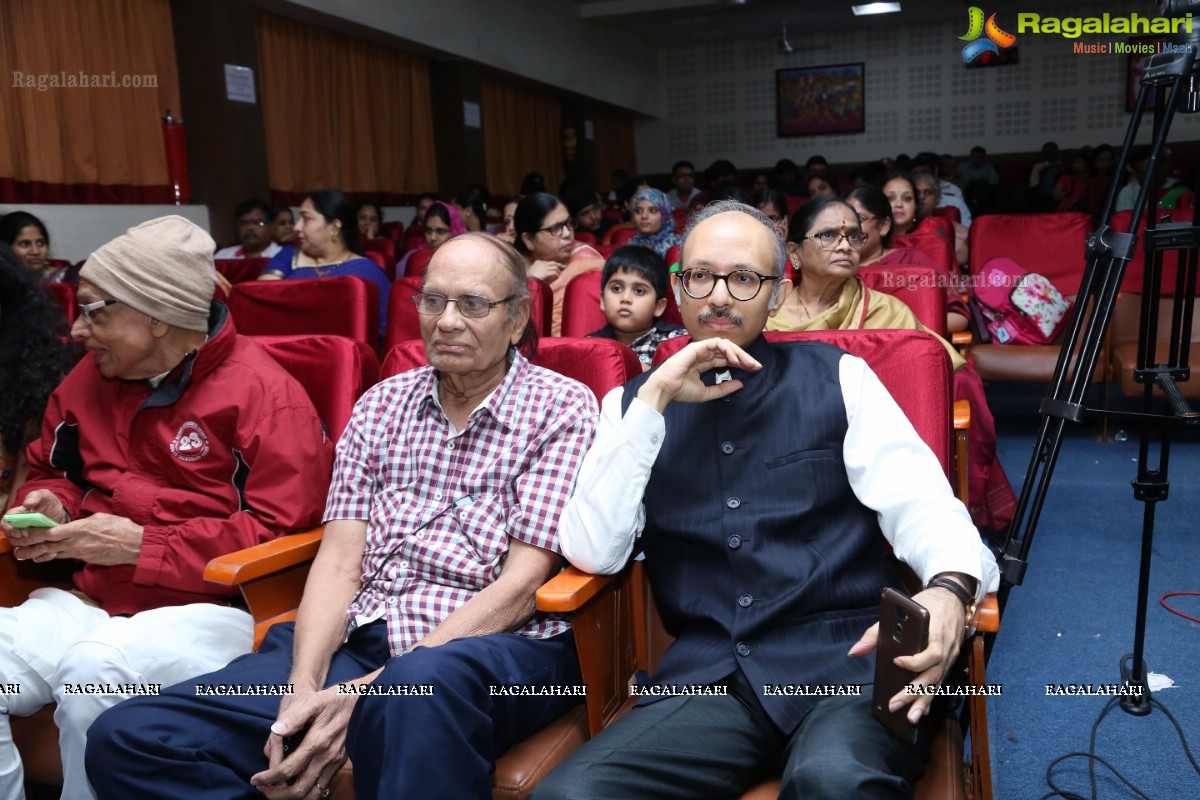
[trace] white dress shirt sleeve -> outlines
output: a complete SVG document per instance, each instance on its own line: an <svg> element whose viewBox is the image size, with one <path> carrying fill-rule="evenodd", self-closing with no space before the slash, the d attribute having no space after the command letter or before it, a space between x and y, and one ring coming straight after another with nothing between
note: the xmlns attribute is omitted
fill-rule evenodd
<svg viewBox="0 0 1200 800"><path fill-rule="evenodd" d="M840 359L839 370L848 423L844 446L844 460L850 484L860 502L877 512L881 529L894 550L896 557L911 567L924 584L942 572L959 572L978 580L977 601L999 587L999 573L993 554L983 543L964 505L955 497L938 460L921 439L881 382L862 359L847 354Z"/></svg>
<svg viewBox="0 0 1200 800"><path fill-rule="evenodd" d="M584 460L560 523L559 536L562 552L573 566L592 574L614 574L627 562L644 525L645 516L642 497L665 433L664 417L648 405L635 398L623 417L621 411L623 388L619 387L609 392L603 400L595 439Z"/></svg>

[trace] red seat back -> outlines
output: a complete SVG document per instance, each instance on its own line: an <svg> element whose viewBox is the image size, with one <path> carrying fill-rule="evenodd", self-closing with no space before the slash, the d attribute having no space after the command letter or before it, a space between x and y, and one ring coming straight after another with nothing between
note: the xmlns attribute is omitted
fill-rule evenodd
<svg viewBox="0 0 1200 800"><path fill-rule="evenodd" d="M1085 238L1092 227L1090 215L1080 212L1042 214L992 214L975 218L969 234L970 248L969 271L972 276L979 276L983 264L992 257L1005 256L1015 259L1026 271L1043 275L1065 296L1077 295L1085 265Z"/></svg>
<svg viewBox="0 0 1200 800"><path fill-rule="evenodd" d="M418 313L410 298L421 290L422 279L413 277L398 278L393 284L389 295L388 316L384 339L384 353L388 352L399 343L409 340L422 340Z"/></svg>
<svg viewBox="0 0 1200 800"><path fill-rule="evenodd" d="M406 264L405 275L402 277L419 279L423 277L428 267L430 261L435 251L431 248L426 247L415 251L409 257Z"/></svg>
<svg viewBox="0 0 1200 800"><path fill-rule="evenodd" d="M540 341L537 355L532 363L581 382L593 391L599 402L608 392L642 372L640 361L632 350L613 340L598 338L552 337ZM423 342L410 340L402 342L388 351L380 371L382 380L405 371L427 365Z"/></svg>
<svg viewBox="0 0 1200 800"><path fill-rule="evenodd" d="M251 335L281 335L324 334L349 337L372 346L377 340L380 301L378 287L370 281L351 276L273 281L255 281L235 284L227 304L240 333Z"/></svg>
<svg viewBox="0 0 1200 800"><path fill-rule="evenodd" d="M527 282L531 297L530 317L540 337L549 336L552 328L553 300L553 292L547 282L536 278L528 278Z"/></svg>
<svg viewBox="0 0 1200 800"><path fill-rule="evenodd" d="M687 221L690 215L690 210L686 208L675 208L672 213L672 217L674 228L676 233L681 235L686 226Z"/></svg>
<svg viewBox="0 0 1200 800"><path fill-rule="evenodd" d="M947 294L942 275L934 268L917 266L870 266L859 269L858 276L869 289L893 296L905 303L914 313L920 322L932 331L948 339L949 333L947 326Z"/></svg>
<svg viewBox="0 0 1200 800"><path fill-rule="evenodd" d="M230 283L237 283L256 280L270 259L264 258L247 258L243 259L216 259L214 262L217 272L224 276Z"/></svg>
<svg viewBox="0 0 1200 800"><path fill-rule="evenodd" d="M327 429L331 439L337 441L349 420L354 404L365 390L378 381L379 365L374 350L363 342L339 336L317 335L313 336L259 336L251 338L261 346L303 386Z"/></svg>
<svg viewBox="0 0 1200 800"><path fill-rule="evenodd" d="M583 337L607 325L607 320L600 306L601 280L602 271L592 270L576 276L569 282L565 290L563 303L561 335L565 337Z"/></svg>
<svg viewBox="0 0 1200 800"><path fill-rule="evenodd" d="M628 242L637 235L637 231L630 227L614 227L606 234L604 243L618 247Z"/></svg>
<svg viewBox="0 0 1200 800"><path fill-rule="evenodd" d="M953 444L951 407L952 365L944 345L935 337L923 331L874 329L870 330L837 330L794 332L767 332L766 337L770 342L815 341L826 342L865 360L906 415L919 435L939 460L948 478L953 482L952 462ZM677 337L660 344L653 361L657 365L691 341L686 337Z"/></svg>
<svg viewBox="0 0 1200 800"><path fill-rule="evenodd" d="M1138 232L1138 241L1122 280L1120 291L1124 293L1142 294L1145 269L1145 218L1143 217L1142 230ZM1164 251L1163 256L1163 274L1162 291L1165 296L1173 296L1179 260L1177 251ZM1154 212L1160 225L1166 217L1171 222L1191 223L1195 211L1191 208L1179 208L1175 209L1158 209ZM1112 228L1118 232L1128 232L1132 216L1131 210L1114 213L1112 220Z"/></svg>
<svg viewBox="0 0 1200 800"><path fill-rule="evenodd" d="M940 217L943 217L957 223L961 224L962 220L961 212L956 206L941 206L934 209L934 214Z"/></svg>
<svg viewBox="0 0 1200 800"><path fill-rule="evenodd" d="M76 287L70 284L56 283L45 283L45 288L57 305L61 307L64 312L68 325L72 325L78 315L76 295Z"/></svg>
<svg viewBox="0 0 1200 800"><path fill-rule="evenodd" d="M921 250L932 260L948 274L958 274L958 267L953 240L939 235L931 234L900 234L892 237L890 244L894 247L909 247Z"/></svg>
<svg viewBox="0 0 1200 800"><path fill-rule="evenodd" d="M672 245L668 250L664 260L668 268L676 264L680 264L682 256L682 249L681 245Z"/></svg>
<svg viewBox="0 0 1200 800"><path fill-rule="evenodd" d="M574 235L575 243L584 244L591 246L595 246L597 243L596 237L593 233L586 231L576 231Z"/></svg>
<svg viewBox="0 0 1200 800"><path fill-rule="evenodd" d="M391 238L375 238L373 239L360 239L359 244L360 250L364 255L369 252L378 252L382 254L386 260L394 264L396 259L395 244Z"/></svg>

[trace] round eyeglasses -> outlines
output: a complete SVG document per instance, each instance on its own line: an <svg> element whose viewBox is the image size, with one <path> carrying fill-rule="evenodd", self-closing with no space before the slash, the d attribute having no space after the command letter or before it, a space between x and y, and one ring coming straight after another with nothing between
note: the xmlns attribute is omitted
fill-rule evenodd
<svg viewBox="0 0 1200 800"><path fill-rule="evenodd" d="M831 230L827 230L804 237L801 241L809 239L816 240L823 249L832 249L836 246L840 239L844 238L852 249L859 250L865 244L869 237L866 233L859 231L845 233Z"/></svg>
<svg viewBox="0 0 1200 800"><path fill-rule="evenodd" d="M479 295L463 295L457 298L450 298L439 293L427 292L422 292L412 296L411 300L420 314L434 317L441 316L449 303L455 303L460 314L466 317L479 319L487 317L493 307L500 305L516 298L515 294L493 301Z"/></svg>
<svg viewBox="0 0 1200 800"><path fill-rule="evenodd" d="M764 282L780 280L779 277L763 275L751 270L737 270L725 275L719 275L705 269L688 269L680 273L683 289L692 299L704 299L710 295L719 281L724 281L729 295L737 300L746 301L754 299L759 293Z"/></svg>

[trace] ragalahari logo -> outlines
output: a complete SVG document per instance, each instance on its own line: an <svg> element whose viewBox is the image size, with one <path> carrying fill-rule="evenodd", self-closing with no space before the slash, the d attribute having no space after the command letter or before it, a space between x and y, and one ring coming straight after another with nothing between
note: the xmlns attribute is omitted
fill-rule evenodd
<svg viewBox="0 0 1200 800"><path fill-rule="evenodd" d="M969 64L986 53L998 55L1001 48L1007 49L1015 43L1016 37L1000 28L996 22L994 13L988 17L985 25L983 9L973 6L969 8L969 28L967 34L958 38L969 43L963 48L962 55L965 63Z"/></svg>

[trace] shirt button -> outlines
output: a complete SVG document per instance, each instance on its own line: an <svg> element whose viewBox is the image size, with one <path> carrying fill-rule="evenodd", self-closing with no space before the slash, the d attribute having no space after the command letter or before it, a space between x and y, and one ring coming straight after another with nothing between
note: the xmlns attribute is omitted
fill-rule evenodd
<svg viewBox="0 0 1200 800"><path fill-rule="evenodd" d="M745 594L740 597L738 601L739 606L746 608L752 605L753 599L751 595Z"/></svg>
<svg viewBox="0 0 1200 800"><path fill-rule="evenodd" d="M741 503L740 499L736 497L730 497L726 502L727 507L731 509L736 509L740 507Z"/></svg>
<svg viewBox="0 0 1200 800"><path fill-rule="evenodd" d="M395 606L397 603L397 598L393 596L389 597L387 601L389 605Z"/></svg>
<svg viewBox="0 0 1200 800"><path fill-rule="evenodd" d="M728 455L733 453L736 447L730 442L724 442L721 446L721 450L724 454Z"/></svg>
<svg viewBox="0 0 1200 800"><path fill-rule="evenodd" d="M746 657L750 654L750 649L749 645L743 642L739 642L736 646L736 651L739 656Z"/></svg>
<svg viewBox="0 0 1200 800"><path fill-rule="evenodd" d="M453 450L455 449L455 445L452 441L447 444L447 449L449 450Z"/></svg>
<svg viewBox="0 0 1200 800"><path fill-rule="evenodd" d="M727 541L727 543L730 549L737 549L742 545L742 540L740 536L736 535L731 535Z"/></svg>
<svg viewBox="0 0 1200 800"><path fill-rule="evenodd" d="M402 561L399 565L400 569L408 570L409 565L407 561Z"/></svg>

